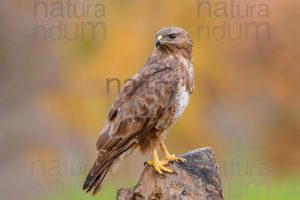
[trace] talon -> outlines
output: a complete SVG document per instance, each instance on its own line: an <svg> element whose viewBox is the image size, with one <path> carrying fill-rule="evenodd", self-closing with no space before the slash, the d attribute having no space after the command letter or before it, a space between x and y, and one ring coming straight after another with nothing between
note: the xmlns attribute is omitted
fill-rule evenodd
<svg viewBox="0 0 300 200"><path fill-rule="evenodd" d="M182 167L183 165L186 161L187 160L183 158L179 158L178 160L181 165Z"/></svg>
<svg viewBox="0 0 300 200"><path fill-rule="evenodd" d="M145 165L146 164L148 166L153 166L153 161L151 160L147 161L143 164Z"/></svg>

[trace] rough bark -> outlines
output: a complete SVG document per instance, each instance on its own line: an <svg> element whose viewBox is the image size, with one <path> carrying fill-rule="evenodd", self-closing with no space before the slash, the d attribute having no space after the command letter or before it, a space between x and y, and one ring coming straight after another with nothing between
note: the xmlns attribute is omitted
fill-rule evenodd
<svg viewBox="0 0 300 200"><path fill-rule="evenodd" d="M180 156L186 159L185 164L172 163L167 167L177 172L173 174L167 174L161 175L154 171L152 167L146 167L138 183L134 188L128 189L119 189L117 195L117 200L223 200L222 190L218 166L213 152L211 148L199 148Z"/></svg>

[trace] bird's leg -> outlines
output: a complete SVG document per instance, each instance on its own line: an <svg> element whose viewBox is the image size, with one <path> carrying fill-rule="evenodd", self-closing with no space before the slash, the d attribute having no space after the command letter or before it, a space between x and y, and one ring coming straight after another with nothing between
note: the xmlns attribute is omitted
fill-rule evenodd
<svg viewBox="0 0 300 200"><path fill-rule="evenodd" d="M164 173L163 172L163 171L169 173L173 173L173 171L163 166L163 165L159 159L158 156L158 155L155 147L152 152L153 156L153 160L149 161L146 162L147 165L152 166L153 166L153 167L155 170L156 171L160 174Z"/></svg>
<svg viewBox="0 0 300 200"><path fill-rule="evenodd" d="M175 154L170 154L167 149L163 141L160 142L160 147L164 156L163 160L161 160L161 163L164 165L169 165L167 164L171 161L174 161L180 163L186 162L185 161L185 159L184 158L176 157Z"/></svg>

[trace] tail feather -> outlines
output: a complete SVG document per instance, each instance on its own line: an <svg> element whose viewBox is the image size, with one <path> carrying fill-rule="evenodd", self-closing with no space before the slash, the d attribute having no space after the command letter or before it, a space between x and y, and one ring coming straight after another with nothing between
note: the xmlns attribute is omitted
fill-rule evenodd
<svg viewBox="0 0 300 200"><path fill-rule="evenodd" d="M105 178L107 173L108 173L109 169L110 168L106 168L102 173L94 187L93 193L91 194L95 195L98 191L99 192L102 186L102 183L104 179Z"/></svg>
<svg viewBox="0 0 300 200"><path fill-rule="evenodd" d="M87 192L87 193L93 190L92 194L94 195L101 189L102 183L109 170L114 162L120 155L128 150L133 146L134 142L133 140L129 140L130 144L127 139L120 148L108 151L99 152L98 156L84 183L83 188L83 190Z"/></svg>
<svg viewBox="0 0 300 200"><path fill-rule="evenodd" d="M83 190L85 191L88 190L89 187L91 182L92 182L93 178L93 176L91 176L91 169L87 176L83 186Z"/></svg>
<svg viewBox="0 0 300 200"><path fill-rule="evenodd" d="M85 181L83 185L83 190L87 192L87 193L93 190L92 195L94 195L101 189L102 183L108 172L110 167L111 167L112 163L110 164L104 168L100 170L96 174L92 175L92 168L90 171L87 176Z"/></svg>

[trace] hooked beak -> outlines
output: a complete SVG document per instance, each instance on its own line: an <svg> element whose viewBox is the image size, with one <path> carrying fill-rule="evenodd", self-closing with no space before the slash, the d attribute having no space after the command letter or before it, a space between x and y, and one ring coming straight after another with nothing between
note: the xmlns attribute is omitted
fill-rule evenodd
<svg viewBox="0 0 300 200"><path fill-rule="evenodd" d="M162 42L163 37L160 35L156 38L156 47L160 46Z"/></svg>

